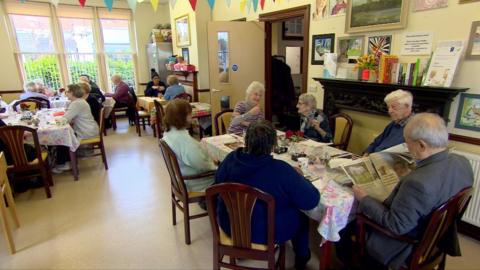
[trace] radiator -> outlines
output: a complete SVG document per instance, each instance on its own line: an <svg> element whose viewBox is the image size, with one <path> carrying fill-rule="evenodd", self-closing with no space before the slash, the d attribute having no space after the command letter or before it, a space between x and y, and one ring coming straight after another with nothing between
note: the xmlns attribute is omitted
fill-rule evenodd
<svg viewBox="0 0 480 270"><path fill-rule="evenodd" d="M462 219L463 221L478 227L480 227L480 155L465 152L456 150L451 152L461 155L465 157L470 161L472 168L474 176L473 192L472 197L467 209L464 214Z"/></svg>

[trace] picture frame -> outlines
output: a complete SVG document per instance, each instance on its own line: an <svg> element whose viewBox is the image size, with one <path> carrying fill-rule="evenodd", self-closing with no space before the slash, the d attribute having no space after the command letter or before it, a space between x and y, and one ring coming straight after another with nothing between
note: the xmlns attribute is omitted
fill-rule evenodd
<svg viewBox="0 0 480 270"><path fill-rule="evenodd" d="M282 39L285 40L303 40L303 18L296 18L287 21L283 21L282 24Z"/></svg>
<svg viewBox="0 0 480 270"><path fill-rule="evenodd" d="M377 1L349 0L347 4L346 26L344 30L348 33L355 33L371 31L380 31L405 28L407 23L408 7L410 0L396 0L392 1L391 7L386 7Z"/></svg>
<svg viewBox="0 0 480 270"><path fill-rule="evenodd" d="M369 36L367 40L367 54L374 54L376 50L380 50L382 54L386 54L388 55L391 53L392 49L392 42L393 36L391 35L377 35L373 36Z"/></svg>
<svg viewBox="0 0 480 270"><path fill-rule="evenodd" d="M338 62L341 63L355 64L357 58L362 56L364 51L364 44L365 36L348 36L342 37L337 38L337 48Z"/></svg>
<svg viewBox="0 0 480 270"><path fill-rule="evenodd" d="M455 124L455 128L470 130L475 131L480 131L480 94L473 94L461 93L456 118Z"/></svg>
<svg viewBox="0 0 480 270"><path fill-rule="evenodd" d="M312 38L312 47L311 64L314 65L323 65L324 63L324 54L327 53L332 53L334 52L335 44L335 34L333 33L328 33L330 34L313 35Z"/></svg>
<svg viewBox="0 0 480 270"><path fill-rule="evenodd" d="M468 3L479 2L480 0L459 0L459 4L464 4Z"/></svg>
<svg viewBox="0 0 480 270"><path fill-rule="evenodd" d="M189 48L182 48L182 58L183 58L185 62L189 64L190 63L189 60Z"/></svg>
<svg viewBox="0 0 480 270"><path fill-rule="evenodd" d="M175 27L176 45L177 47L181 47L188 46L191 44L190 39L189 18L188 14L175 18Z"/></svg>
<svg viewBox="0 0 480 270"><path fill-rule="evenodd" d="M423 11L440 8L444 8L448 6L448 0L415 0L412 2L413 6L413 10L414 12Z"/></svg>
<svg viewBox="0 0 480 270"><path fill-rule="evenodd" d="M466 59L480 59L480 21L476 21L472 22L471 30L467 46L466 55Z"/></svg>
<svg viewBox="0 0 480 270"><path fill-rule="evenodd" d="M329 0L329 7L328 16L341 16L346 14L347 4L348 1L346 0Z"/></svg>

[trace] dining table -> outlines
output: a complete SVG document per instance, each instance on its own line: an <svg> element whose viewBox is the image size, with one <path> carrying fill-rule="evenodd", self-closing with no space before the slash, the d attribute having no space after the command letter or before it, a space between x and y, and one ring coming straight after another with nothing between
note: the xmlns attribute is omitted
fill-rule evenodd
<svg viewBox="0 0 480 270"><path fill-rule="evenodd" d="M155 100L159 102L164 106L168 103L168 100L166 100L162 97L149 97L145 96L143 97L138 97L137 100L137 107L138 107L144 110L149 113L151 113L154 108L155 108L154 103Z"/></svg>
<svg viewBox="0 0 480 270"><path fill-rule="evenodd" d="M304 139L297 142L288 142L288 152L280 154L273 153L273 158L282 160L294 167L300 168L301 164L299 162L292 159L292 155L304 154L310 161L308 165L301 170L307 180L311 182L314 187L318 189L321 195L318 205L314 208L308 211L304 211L310 218L318 222L317 230L322 239L320 250L320 269L326 269L330 262L333 243L340 240L340 236L339 232L354 218L354 197L351 188L342 184L346 182L348 177L340 168L329 168L327 161L329 158L349 154L348 152L332 147L328 144L316 142L312 140ZM217 136L202 138L201 144L213 159L221 161L231 152L244 145L243 137L235 134L226 134ZM285 144L284 133L277 130L277 134L281 142Z"/></svg>

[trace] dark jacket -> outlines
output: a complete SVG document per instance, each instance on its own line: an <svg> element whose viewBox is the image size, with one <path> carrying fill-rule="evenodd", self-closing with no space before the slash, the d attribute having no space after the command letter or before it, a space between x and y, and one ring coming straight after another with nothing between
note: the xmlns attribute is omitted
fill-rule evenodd
<svg viewBox="0 0 480 270"><path fill-rule="evenodd" d="M228 155L218 168L215 179L215 184L229 182L242 183L259 189L273 196L276 204L275 213L275 243L282 243L291 239L299 227L301 210L310 210L318 205L320 197L319 192L309 181L304 179L297 171L285 162L274 159L271 155L255 156L243 152L243 148L239 148ZM267 215L265 204L259 203L254 208L252 216L252 241L256 243L266 243L267 239L266 228ZM226 233L230 235L229 219L223 201L219 200L218 208L219 224Z"/></svg>
<svg viewBox="0 0 480 270"><path fill-rule="evenodd" d="M105 97L103 93L101 91L98 86L95 82L90 81L90 86L91 88L90 95L97 99L101 103L103 103L105 101Z"/></svg>
<svg viewBox="0 0 480 270"><path fill-rule="evenodd" d="M158 86L160 87L164 87L164 89L165 90L161 91L157 89L154 89L152 88L154 85L153 81L150 81L147 85L145 92L145 96L157 97L159 93L163 93L162 94L165 92L166 86L162 81L160 81Z"/></svg>
<svg viewBox="0 0 480 270"><path fill-rule="evenodd" d="M463 189L473 185L473 174L471 166L467 159L461 156L443 151L418 162L416 169L402 179L385 201L381 203L368 196L360 201L359 210L379 224L396 234L419 238L423 234L422 230L428 222L428 216L437 208ZM372 232L367 235L367 250L370 255L380 262L397 270L401 265L407 261L412 249L412 245L397 241L377 233ZM455 234L449 238L449 246L459 245Z"/></svg>
<svg viewBox="0 0 480 270"><path fill-rule="evenodd" d="M92 96L92 94L91 94L87 97L86 102L89 104L92 115L97 123L99 123L100 117L100 112L103 106L97 99L96 96Z"/></svg>
<svg viewBox="0 0 480 270"><path fill-rule="evenodd" d="M308 117L302 116L300 120L300 131L304 132L304 136L315 141L329 143L332 139L332 133L329 124L328 119L324 113L320 110L314 110ZM309 124L309 119L314 119L320 122L320 128L326 132L325 136L322 136L314 127Z"/></svg>

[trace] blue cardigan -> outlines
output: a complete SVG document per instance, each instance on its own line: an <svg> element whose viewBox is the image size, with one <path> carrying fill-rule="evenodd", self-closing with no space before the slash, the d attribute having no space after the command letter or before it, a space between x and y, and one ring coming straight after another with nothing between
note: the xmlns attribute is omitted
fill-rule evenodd
<svg viewBox="0 0 480 270"><path fill-rule="evenodd" d="M282 243L291 239L299 228L299 223L301 212L300 210L308 210L312 209L318 205L320 198L319 191L307 180L288 164L284 161L273 159L272 155L255 156L243 152L243 148L239 148L228 155L218 168L215 179L215 183L235 182L255 187L273 196L276 204L275 213L275 243ZM254 208L252 216L252 242L265 244L267 241L267 212L266 205L260 201ZM219 198L217 211L221 228L230 236L230 226L228 214L223 201Z"/></svg>
<svg viewBox="0 0 480 270"><path fill-rule="evenodd" d="M374 140L368 147L365 152L368 153L372 153L379 152L386 149L399 144L404 143L403 131L407 121L402 121L400 124L393 121L387 125L382 133L374 139Z"/></svg>

